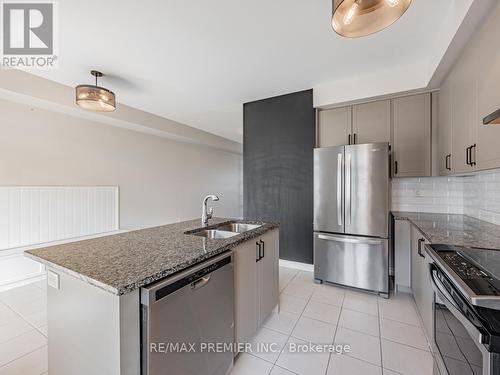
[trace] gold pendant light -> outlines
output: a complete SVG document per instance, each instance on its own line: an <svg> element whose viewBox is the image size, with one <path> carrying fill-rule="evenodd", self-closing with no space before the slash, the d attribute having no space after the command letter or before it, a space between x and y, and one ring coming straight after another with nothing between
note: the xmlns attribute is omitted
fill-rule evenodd
<svg viewBox="0 0 500 375"><path fill-rule="evenodd" d="M406 11L409 7L412 0L333 0L333 9L332 24L333 28L339 35L347 37L361 37L375 33L389 26L399 19Z"/></svg>
<svg viewBox="0 0 500 375"><path fill-rule="evenodd" d="M76 87L76 104L82 108L93 111L108 112L114 111L116 108L116 101L115 94L111 91L103 87L97 86L97 78L104 76L100 71L91 70L91 75L95 77L95 85L80 85Z"/></svg>

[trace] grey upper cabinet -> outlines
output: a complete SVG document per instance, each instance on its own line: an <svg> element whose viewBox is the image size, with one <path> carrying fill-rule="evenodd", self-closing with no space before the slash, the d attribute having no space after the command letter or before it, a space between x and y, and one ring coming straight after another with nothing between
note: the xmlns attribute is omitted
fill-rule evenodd
<svg viewBox="0 0 500 375"><path fill-rule="evenodd" d="M497 48L490 48L482 52L478 60L479 68L476 67L476 74L478 74L477 95L477 105L478 113L474 122L476 129L476 136L475 161L477 169L488 169L500 167L500 126L496 125L483 125L482 121L485 116L500 108L499 88L500 78L500 55ZM498 43L498 34L494 35L486 34L483 37L488 44L490 41L494 45Z"/></svg>
<svg viewBox="0 0 500 375"><path fill-rule="evenodd" d="M383 100L353 106L352 113L352 143L356 144L382 142L390 142L391 117L390 104L390 100Z"/></svg>
<svg viewBox="0 0 500 375"><path fill-rule="evenodd" d="M431 175L431 93L421 94L393 99L392 103L393 133L392 137L393 157L393 177L422 177Z"/></svg>
<svg viewBox="0 0 500 375"><path fill-rule="evenodd" d="M318 147L324 147L379 142L390 142L390 129L391 123L390 100L383 100L362 104L326 110L319 110L318 115L318 123L317 127L318 135Z"/></svg>
<svg viewBox="0 0 500 375"><path fill-rule="evenodd" d="M465 67L460 66L450 77L452 109L452 137L453 159L453 173L460 173L469 172L474 170L473 155L473 147L476 95L477 91L474 82L468 79L464 71Z"/></svg>
<svg viewBox="0 0 500 375"><path fill-rule="evenodd" d="M351 131L352 127L351 121L352 117L352 107L345 107L341 108L337 108L325 110L318 110L317 129L317 147L326 147L350 144Z"/></svg>
<svg viewBox="0 0 500 375"><path fill-rule="evenodd" d="M500 82L500 50L490 47L497 44L498 36L500 32L500 24L497 17L491 16L485 20L470 40L456 61L441 87L439 109L440 116L438 138L440 165L446 148L451 148L451 171L446 171L439 167L440 175L452 174L461 174L481 170L500 168L500 126L484 126L481 119L500 107L498 92L498 82ZM451 116L451 135L448 129Z"/></svg>
<svg viewBox="0 0 500 375"><path fill-rule="evenodd" d="M452 105L451 96L452 92L450 83L442 86L442 87L438 97L438 113L437 136L438 141L437 150L437 163L439 175L444 176L453 173L453 162L452 141Z"/></svg>

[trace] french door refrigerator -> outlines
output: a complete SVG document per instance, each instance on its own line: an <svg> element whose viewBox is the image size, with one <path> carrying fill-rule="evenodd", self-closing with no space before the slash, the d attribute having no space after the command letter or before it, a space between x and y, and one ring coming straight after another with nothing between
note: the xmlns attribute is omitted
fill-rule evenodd
<svg viewBox="0 0 500 375"><path fill-rule="evenodd" d="M389 143L372 143L321 148L314 149L314 276L317 282L329 282L371 291L387 296L389 292L388 264L389 260L388 240L389 232Z"/></svg>

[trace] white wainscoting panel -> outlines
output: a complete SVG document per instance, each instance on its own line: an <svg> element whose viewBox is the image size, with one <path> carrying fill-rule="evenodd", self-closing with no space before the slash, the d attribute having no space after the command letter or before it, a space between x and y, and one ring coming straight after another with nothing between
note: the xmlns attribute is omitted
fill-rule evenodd
<svg viewBox="0 0 500 375"><path fill-rule="evenodd" d="M117 186L106 187L80 186L49 187L21 186L0 186L0 290L14 286L21 285L27 281L40 278L45 271L43 266L24 256L23 252L27 246L115 231L119 230L119 191Z"/></svg>

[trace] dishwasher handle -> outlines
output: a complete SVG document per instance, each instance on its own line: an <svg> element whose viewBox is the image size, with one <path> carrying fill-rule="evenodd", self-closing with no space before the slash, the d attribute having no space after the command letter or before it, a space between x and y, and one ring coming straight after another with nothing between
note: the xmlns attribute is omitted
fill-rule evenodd
<svg viewBox="0 0 500 375"><path fill-rule="evenodd" d="M220 268L221 268L232 263L232 255L226 253L215 257L209 260L186 270L145 287L141 287L141 304L146 305L152 305L178 290L184 287L188 287L192 290L198 289L208 284L212 273Z"/></svg>
<svg viewBox="0 0 500 375"><path fill-rule="evenodd" d="M200 288L204 286L210 281L211 277L210 275L208 276L202 277L192 283L191 284L191 289L195 290Z"/></svg>

